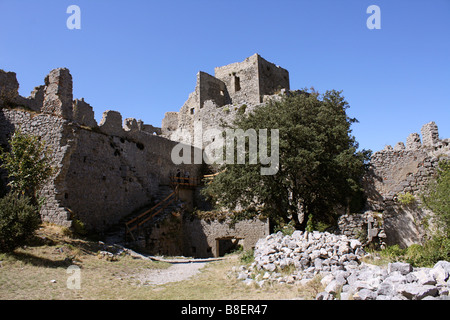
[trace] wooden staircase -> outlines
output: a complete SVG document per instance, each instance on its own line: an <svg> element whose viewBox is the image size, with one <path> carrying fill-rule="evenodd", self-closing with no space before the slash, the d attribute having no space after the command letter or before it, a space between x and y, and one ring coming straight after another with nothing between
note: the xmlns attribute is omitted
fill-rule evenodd
<svg viewBox="0 0 450 320"><path fill-rule="evenodd" d="M163 212L177 200L178 200L178 192L179 188L177 184L172 192L154 206L135 217L125 222L125 230L126 228L125 238L126 242L129 238L134 241L138 240L137 236L144 225Z"/></svg>
<svg viewBox="0 0 450 320"><path fill-rule="evenodd" d="M163 219L167 213L175 211L180 208L180 202L178 198L179 189L194 189L204 182L209 183L218 173L215 174L202 176L201 178L193 178L170 176L170 185L160 185L157 193L155 196L157 203L150 208L144 208L125 217L117 224L108 230L105 236L105 242L120 243L132 241L142 240L142 236L151 223L157 223L159 219Z"/></svg>

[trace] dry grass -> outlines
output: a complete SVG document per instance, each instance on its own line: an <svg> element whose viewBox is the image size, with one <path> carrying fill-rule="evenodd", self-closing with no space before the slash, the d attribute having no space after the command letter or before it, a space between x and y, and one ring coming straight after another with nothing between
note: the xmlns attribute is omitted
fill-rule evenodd
<svg viewBox="0 0 450 320"><path fill-rule="evenodd" d="M209 263L202 271L199 275L190 280L163 286L159 293L158 299L177 299L202 300L206 299L219 300L273 300L294 299L298 298L303 299L313 299L323 288L320 283L320 279L313 281L306 286L281 284L275 283L267 284L260 288L256 283L248 285L236 278L236 273L231 271L234 266L239 266L239 254L228 255L226 260L217 261Z"/></svg>
<svg viewBox="0 0 450 320"><path fill-rule="evenodd" d="M320 281L314 281L305 287L295 285L277 284L268 285L261 288L256 285L247 285L236 279L235 273L231 272L233 266L239 266L239 255L229 255L227 259L208 263L197 275L188 280L160 285L144 285L138 281L138 274L149 268L154 269L162 269L171 266L166 263L147 261L133 258L127 255L120 256L118 261L109 261L99 258L97 253L100 248L98 243L85 240L72 238L64 229L50 225L45 225L38 233L38 240L26 247L18 249L10 254L0 254L0 299L136 299L203 300L240 299L244 300L273 299L313 298L320 290ZM68 278L67 267L74 264L81 268L81 289L67 289L67 283Z"/></svg>

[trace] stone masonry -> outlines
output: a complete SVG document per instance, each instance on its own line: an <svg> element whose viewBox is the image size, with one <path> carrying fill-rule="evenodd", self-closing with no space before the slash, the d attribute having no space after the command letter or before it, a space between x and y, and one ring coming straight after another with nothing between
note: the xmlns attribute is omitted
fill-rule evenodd
<svg viewBox="0 0 450 320"><path fill-rule="evenodd" d="M431 213L420 205L420 196L434 176L440 160L450 157L450 139L439 139L438 128L434 121L424 125L421 130L422 144L418 133L411 133L406 140L406 146L402 143L397 143L395 147L386 146L384 150L373 153L371 161L371 168L365 180L365 190L367 197L367 209L383 213L383 218L386 235L386 241L388 245L397 244L407 246L413 243L420 243L423 239L425 232L421 223L425 217ZM410 204L399 203L399 195L410 194L416 199Z"/></svg>
<svg viewBox="0 0 450 320"><path fill-rule="evenodd" d="M280 232L268 235L257 242L254 253L255 261L248 266L241 266L230 273L247 285L263 287L271 287L274 283L292 285L307 285L319 280L323 290L316 295L315 300L449 300L450 284L450 261L439 261L431 268L415 268L407 263L398 262L390 263L386 266L378 266L363 262L363 258L370 258L371 254L366 254L360 241L344 235L336 235L328 233L295 231L292 235L284 235Z"/></svg>
<svg viewBox="0 0 450 320"><path fill-rule="evenodd" d="M220 123L231 123L238 112L247 113L275 95L289 91L289 75L288 71L267 61L256 53L243 61L215 68L215 77L201 71L197 75L197 81L195 89L189 96L179 112L167 112L162 122L162 135L172 140L193 144L194 124L201 123L203 130L214 128L220 129Z"/></svg>
<svg viewBox="0 0 450 320"><path fill-rule="evenodd" d="M0 142L3 147L8 148L7 141L11 136L15 129L41 137L52 150L52 164L56 169L56 173L42 189L40 194L47 199L41 211L42 220L69 226L74 218L84 223L87 229L101 232L135 210L150 204L160 185L168 185L170 175L174 175L178 168L189 171L193 177L198 175L199 165L174 165L171 159L171 150L177 143L153 133L158 129L134 119L124 119L117 111L106 111L101 122L97 126L91 106L82 99L73 100L72 91L72 77L68 69L60 68L51 71L45 79L45 85L36 87L29 98L18 96L18 85L15 73L0 71L0 93L3 98L0 107ZM2 171L3 178L6 172Z"/></svg>
<svg viewBox="0 0 450 320"><path fill-rule="evenodd" d="M175 175L177 169L190 172L190 177L198 177L201 168L200 164L176 165L171 160L171 150L179 143L161 136L161 129L132 118L123 119L119 112L112 110L105 111L99 124L95 121L93 109L83 98L73 100L72 89L72 77L68 69L60 68L51 71L45 79L45 84L35 88L29 97L23 97L18 94L19 85L15 73L0 71L0 144L8 149L8 140L16 129L41 137L52 152L52 164L57 171L39 193L46 199L41 212L42 220L69 227L74 219L81 221L88 230L102 233L134 211L152 204L161 188L166 188L170 184L169 177ZM252 248L258 239L268 234L268 223L263 221L241 221L231 228L225 222L182 219L182 224L170 214L167 221L158 222L151 233L148 244L156 244L156 253L202 256L217 256L237 241L247 249ZM199 73L202 82L207 81L210 85L202 87L201 99L206 110L213 102L209 99L217 93L216 89L226 89L218 80L204 73ZM7 173L2 170L0 174L5 181ZM216 103L227 103L228 101L215 100Z"/></svg>
<svg viewBox="0 0 450 320"><path fill-rule="evenodd" d="M197 75L196 87L178 112L166 112L160 129L133 118L122 119L120 112L112 110L105 111L99 124L95 121L93 109L83 98L74 100L72 92L72 76L67 68L53 69L44 80L44 84L36 87L28 98L18 95L19 85L14 72L0 71L0 144L7 149L8 141L15 129L40 136L51 149L53 164L57 171L50 181L42 188L41 195L47 199L41 211L43 220L69 226L73 218L82 221L88 229L102 232L135 210L150 205L161 186L169 186L169 177L179 169L190 172L191 177L200 176L201 164L189 164L175 165L171 159L171 150L180 142L187 143L192 150L205 147L195 145L192 140L195 124L200 123L203 130L214 128L221 129L221 123L231 123L238 114L249 113L260 105L289 93L289 72L256 54L243 61L216 68L214 76L201 71ZM421 135L414 133L408 136L405 143L401 142L373 154L370 169L363 182L367 198L367 210L374 214L365 214L363 218L344 216L339 227L342 233L354 236L362 227L370 238L380 238L388 244L398 243L404 246L421 241L425 233L419 222L429 213L420 206L419 195L434 175L440 159L450 156L450 139L440 139L437 126L433 121L422 126ZM238 231L220 231L223 226L204 222L190 227L192 240L186 240L191 254L194 246L203 255L217 255L221 249L214 244L234 239L245 241ZM411 193L417 201L407 206L398 202L399 195ZM259 236L267 235L268 225L254 225ZM382 228L375 225L373 218L381 216ZM256 243L256 236L244 246L250 247ZM5 179L5 172L0 170L0 175ZM193 231L198 227L201 232Z"/></svg>

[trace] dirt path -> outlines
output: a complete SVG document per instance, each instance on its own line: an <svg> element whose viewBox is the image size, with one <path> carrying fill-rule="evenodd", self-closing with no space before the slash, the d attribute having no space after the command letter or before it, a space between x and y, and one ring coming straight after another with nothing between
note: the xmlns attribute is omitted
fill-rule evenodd
<svg viewBox="0 0 450 320"><path fill-rule="evenodd" d="M165 283L182 281L190 279L193 276L199 273L202 268L208 263L206 262L185 262L181 263L176 263L172 264L169 268L165 269L152 269L146 270L138 274L133 275L135 279L139 281L144 284L157 285L165 284Z"/></svg>
<svg viewBox="0 0 450 320"><path fill-rule="evenodd" d="M149 256L143 255L132 250L121 247L129 254L135 258L171 263L172 265L166 269L149 269L133 275L133 278L144 284L156 285L187 280L200 272L200 271L207 263L213 261L222 260L225 258L212 258L198 259L186 258L166 259L162 257L154 256Z"/></svg>

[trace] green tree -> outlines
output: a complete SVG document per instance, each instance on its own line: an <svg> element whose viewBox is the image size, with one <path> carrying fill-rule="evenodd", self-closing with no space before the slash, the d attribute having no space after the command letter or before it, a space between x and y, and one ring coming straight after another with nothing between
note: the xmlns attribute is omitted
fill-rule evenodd
<svg viewBox="0 0 450 320"><path fill-rule="evenodd" d="M450 237L450 160L441 160L438 167L436 177L429 185L426 192L421 197L424 205L434 213L433 218L436 222L435 225L438 226L443 235L448 238Z"/></svg>
<svg viewBox="0 0 450 320"><path fill-rule="evenodd" d="M349 106L339 91L328 91L321 96L315 92L310 93L304 92L283 98L279 101L274 101L256 108L251 114L238 116L232 127L245 130L272 129L279 129L279 171L274 175L261 175L261 163L249 164L248 151L246 164L226 164L221 167L222 172L204 189L203 194L210 198L219 207L225 207L231 210L240 207L245 209L236 214L235 219L248 218L261 214L276 222L288 223L293 222L296 228L304 231L309 215L316 221L334 224L336 218L335 209L338 205L346 207L354 203L353 199L359 198L361 194L360 180L370 157L370 151L357 151L358 144L351 134L350 125L358 120L346 115L346 110ZM271 137L268 133L268 150L270 155ZM304 219L299 219L299 211L303 214Z"/></svg>
<svg viewBox="0 0 450 320"><path fill-rule="evenodd" d="M31 199L16 192L12 192L0 199L0 251L7 252L13 250L24 243L33 233L39 226L41 222L36 206L31 204Z"/></svg>
<svg viewBox="0 0 450 320"><path fill-rule="evenodd" d="M1 167L7 170L9 179L8 184L13 192L18 192L31 198L32 203L37 204L38 198L37 193L39 189L53 173L53 168L50 164L50 151L39 137L23 133L17 129L9 141L10 151L5 151L0 147L0 159L2 163Z"/></svg>

